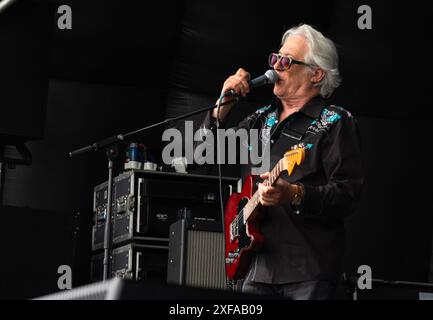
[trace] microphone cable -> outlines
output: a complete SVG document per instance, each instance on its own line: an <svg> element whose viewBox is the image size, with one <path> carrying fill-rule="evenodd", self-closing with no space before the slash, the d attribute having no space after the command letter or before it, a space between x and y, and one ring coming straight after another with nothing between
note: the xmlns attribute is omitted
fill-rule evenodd
<svg viewBox="0 0 433 320"><path fill-rule="evenodd" d="M224 251L226 246L225 240L226 238L225 227L225 212L223 202L222 176L221 164L220 153L220 141L219 132L218 130L220 126L220 110L222 101L226 95L228 93L223 93L218 100L217 104L217 108L216 127L217 128L216 132L217 138L216 137L217 145L216 151L217 155L218 172L219 192L220 210L221 214L221 218L222 228L224 243ZM239 98L237 95L236 98L232 100L235 104L238 102Z"/></svg>

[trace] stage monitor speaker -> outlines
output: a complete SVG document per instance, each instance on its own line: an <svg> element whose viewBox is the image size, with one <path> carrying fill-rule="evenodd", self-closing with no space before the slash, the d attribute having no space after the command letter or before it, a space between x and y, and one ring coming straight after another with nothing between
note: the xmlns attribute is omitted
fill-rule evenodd
<svg viewBox="0 0 433 320"><path fill-rule="evenodd" d="M100 282L84 286L71 290L67 290L37 298L34 300L118 300L120 297L123 288L125 284L120 278L114 278L104 282Z"/></svg>
<svg viewBox="0 0 433 320"><path fill-rule="evenodd" d="M221 231L221 222L180 219L170 226L170 236L167 273L167 282L173 284L195 287L218 289L228 289L225 273L224 256L224 237Z"/></svg>
<svg viewBox="0 0 433 320"><path fill-rule="evenodd" d="M149 281L138 281L124 280L117 277L106 281L88 285L36 298L35 300L173 300L177 301L182 300L211 300L209 301L220 300L228 301L235 300L276 300L282 299L274 296L263 296L211 289L182 287L173 285L164 285Z"/></svg>

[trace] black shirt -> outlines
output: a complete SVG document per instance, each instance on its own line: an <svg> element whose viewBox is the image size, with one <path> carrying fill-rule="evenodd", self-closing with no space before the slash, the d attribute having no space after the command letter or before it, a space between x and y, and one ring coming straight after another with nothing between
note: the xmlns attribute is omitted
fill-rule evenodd
<svg viewBox="0 0 433 320"><path fill-rule="evenodd" d="M247 128L270 129L270 136L264 137L271 145L271 169L287 150L302 146L306 151L305 161L289 176L283 174L283 178L292 183L299 183L304 186L305 192L303 203L295 208L289 204L261 208L260 228L265 238L265 244L255 255L247 279L257 282L279 284L319 279L335 281L339 274L345 244L344 217L354 212L359 199L363 180L360 141L356 120L351 113L340 107L332 105L317 95L297 112L278 123L281 103L277 98L268 106L260 109L239 123L238 128ZM215 129L215 121L209 113L203 123L204 128ZM309 121L298 136L291 133L299 132L299 124Z"/></svg>

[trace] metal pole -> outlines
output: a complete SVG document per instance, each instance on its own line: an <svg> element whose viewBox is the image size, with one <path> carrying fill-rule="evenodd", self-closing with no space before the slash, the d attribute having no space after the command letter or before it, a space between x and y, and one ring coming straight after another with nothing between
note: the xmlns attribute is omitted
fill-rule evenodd
<svg viewBox="0 0 433 320"><path fill-rule="evenodd" d="M104 241L104 249L103 272L103 280L106 281L109 277L109 265L111 258L111 225L112 203L112 196L113 174L113 162L112 158L113 154L113 148L107 149L108 167L109 174L108 179L108 184L107 207L105 220Z"/></svg>

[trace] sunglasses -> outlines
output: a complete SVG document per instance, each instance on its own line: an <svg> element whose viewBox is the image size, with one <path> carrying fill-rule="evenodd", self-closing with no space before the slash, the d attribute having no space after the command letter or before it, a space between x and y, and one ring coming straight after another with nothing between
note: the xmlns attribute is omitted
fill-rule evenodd
<svg viewBox="0 0 433 320"><path fill-rule="evenodd" d="M269 65L272 69L279 60L283 69L283 70L287 70L292 66L290 65L295 64L304 65L309 67L313 67L313 65L300 61L298 61L288 56L284 56L280 54L275 53L271 53L268 60L269 64Z"/></svg>

